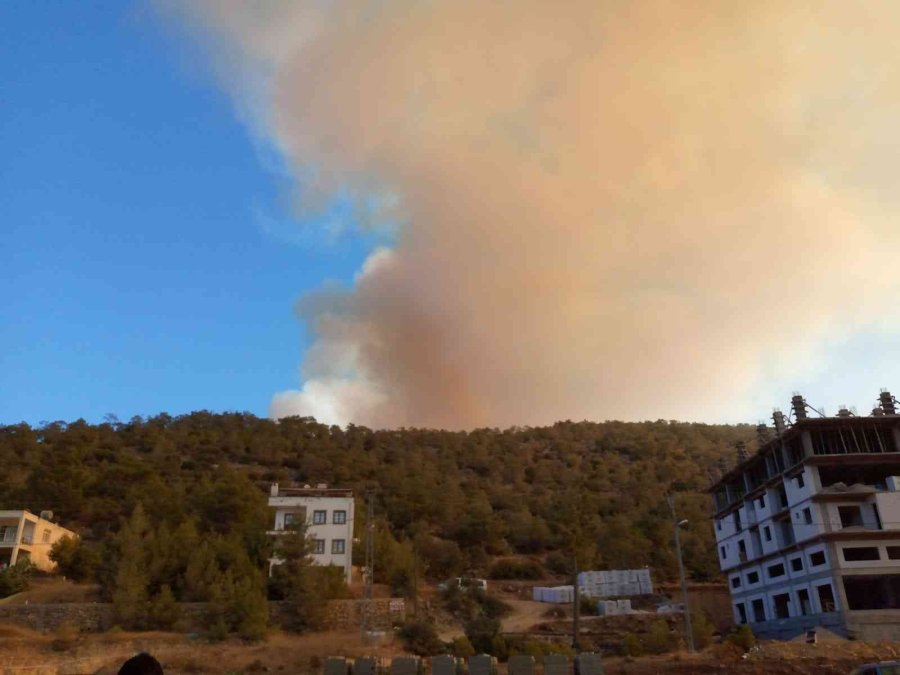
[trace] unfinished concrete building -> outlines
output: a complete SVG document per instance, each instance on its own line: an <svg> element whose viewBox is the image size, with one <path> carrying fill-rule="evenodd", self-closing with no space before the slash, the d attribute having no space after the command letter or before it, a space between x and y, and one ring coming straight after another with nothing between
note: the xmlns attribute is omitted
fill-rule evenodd
<svg viewBox="0 0 900 675"><path fill-rule="evenodd" d="M843 407L833 418L822 415L809 406L800 395L793 396L790 416L774 412L774 429L760 424L758 449L752 455L739 446L737 465L717 477L711 489L714 500L714 526L721 569L727 574L735 622L749 624L760 637L787 638L822 627L848 637L864 639L900 639L900 418L895 397L885 391L870 414L859 415Z"/></svg>

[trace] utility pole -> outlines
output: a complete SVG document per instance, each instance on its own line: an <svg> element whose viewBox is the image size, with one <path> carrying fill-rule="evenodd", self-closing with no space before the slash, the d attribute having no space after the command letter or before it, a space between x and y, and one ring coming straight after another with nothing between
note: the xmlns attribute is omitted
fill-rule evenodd
<svg viewBox="0 0 900 675"><path fill-rule="evenodd" d="M364 586L363 619L362 623L363 639L367 639L372 631L372 605L374 570L374 492L370 489L366 491L367 511L365 530L365 563Z"/></svg>
<svg viewBox="0 0 900 675"><path fill-rule="evenodd" d="M577 654L579 650L579 635L580 631L579 627L580 613L580 595L578 581L578 576L579 572L578 567L577 553L573 548L573 554L572 558L573 564L573 629L572 646Z"/></svg>
<svg viewBox="0 0 900 675"><path fill-rule="evenodd" d="M419 588L418 573L419 561L417 537L415 535L412 542L413 548L413 601L414 615L418 620L419 614Z"/></svg>
<svg viewBox="0 0 900 675"><path fill-rule="evenodd" d="M683 597L684 611L688 647L690 652L695 652L695 648L692 627L687 588L684 568L680 540L680 528L689 521L683 520L679 521L676 513L674 495L670 493L667 498L668 503L672 516L674 528L674 537L679 567L680 579Z"/></svg>

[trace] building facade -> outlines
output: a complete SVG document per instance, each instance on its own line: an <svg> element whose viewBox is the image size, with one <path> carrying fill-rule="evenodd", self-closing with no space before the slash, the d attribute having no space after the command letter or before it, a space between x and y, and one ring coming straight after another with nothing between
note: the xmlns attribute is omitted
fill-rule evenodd
<svg viewBox="0 0 900 675"><path fill-rule="evenodd" d="M894 398L884 391L871 415L858 416L843 408L836 417L810 417L803 397L793 397L793 423L789 424L782 413L775 411L775 434L761 424L759 450L751 456L739 448L739 464L722 475L711 488L714 500L714 527L721 569L727 576L735 622L748 625L762 637L791 638L807 630L824 627L845 636L866 639L900 639L900 420Z"/></svg>
<svg viewBox="0 0 900 675"><path fill-rule="evenodd" d="M34 514L27 510L0 510L0 570L27 560L43 571L52 571L56 566L49 556L53 544L65 537L77 537L75 533L52 522L51 512L42 512L40 516Z"/></svg>
<svg viewBox="0 0 900 675"><path fill-rule="evenodd" d="M343 569L346 582L350 584L352 577L352 558L354 519L354 498L351 490L330 489L326 486L295 488L281 488L275 482L271 487L269 506L275 509L274 529L270 531L271 535L280 536L304 524L311 543L311 557L316 565L334 565ZM272 566L281 563L276 557L270 560Z"/></svg>

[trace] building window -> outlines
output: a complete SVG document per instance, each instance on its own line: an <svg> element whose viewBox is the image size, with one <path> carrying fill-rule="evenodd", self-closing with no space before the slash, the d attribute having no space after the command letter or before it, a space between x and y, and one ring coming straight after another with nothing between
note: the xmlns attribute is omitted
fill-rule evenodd
<svg viewBox="0 0 900 675"><path fill-rule="evenodd" d="M821 585L816 587L822 612L828 613L829 612L834 612L836 608L834 597L833 590L830 584Z"/></svg>
<svg viewBox="0 0 900 675"><path fill-rule="evenodd" d="M313 515L313 525L321 525L326 524L327 520L327 511L323 510L314 510Z"/></svg>
<svg viewBox="0 0 900 675"><path fill-rule="evenodd" d="M347 512L344 510L335 510L333 513L333 524L346 524L347 520Z"/></svg>
<svg viewBox="0 0 900 675"><path fill-rule="evenodd" d="M325 553L325 539L313 539L313 554L320 555Z"/></svg>
<svg viewBox="0 0 900 675"><path fill-rule="evenodd" d="M782 619L790 617L789 604L789 593L784 593L782 594L778 594L773 596L774 605L776 618Z"/></svg>
<svg viewBox="0 0 900 675"><path fill-rule="evenodd" d="M738 603L735 605L738 612L739 618L739 624L747 624L747 618L746 609L744 603Z"/></svg>
<svg viewBox="0 0 900 675"><path fill-rule="evenodd" d="M811 510L808 506L807 508L804 508L802 512L803 516L804 523L808 525L813 523L812 517Z"/></svg>
<svg viewBox="0 0 900 675"><path fill-rule="evenodd" d="M758 505L760 509L764 509L765 507L765 495L763 495L758 498Z"/></svg>
<svg viewBox="0 0 900 675"><path fill-rule="evenodd" d="M844 528L863 525L861 510L859 506L840 506L838 509L842 528Z"/></svg>
<svg viewBox="0 0 900 675"><path fill-rule="evenodd" d="M741 587L741 580L739 576L736 576L731 579L731 586L736 589Z"/></svg>
<svg viewBox="0 0 900 675"><path fill-rule="evenodd" d="M775 578L783 576L785 574L785 570L784 565L779 563L768 567L767 571L769 578Z"/></svg>
<svg viewBox="0 0 900 675"><path fill-rule="evenodd" d="M0 541L10 542L14 541L16 536L17 530L17 526L0 526Z"/></svg>
<svg viewBox="0 0 900 675"><path fill-rule="evenodd" d="M900 546L888 546L886 547L888 559L893 560L900 560Z"/></svg>
<svg viewBox="0 0 900 675"><path fill-rule="evenodd" d="M284 513L284 529L298 529L298 527L306 523L306 512L305 509L298 512Z"/></svg>
<svg viewBox="0 0 900 675"><path fill-rule="evenodd" d="M332 546L331 550L332 554L345 554L345 539L333 539L332 542Z"/></svg>
<svg viewBox="0 0 900 675"><path fill-rule="evenodd" d="M720 546L720 555L723 562L726 557L726 550L724 546Z"/></svg>
<svg viewBox="0 0 900 675"><path fill-rule="evenodd" d="M752 606L754 618L754 622L762 622L766 620L764 604L762 599L757 599L752 601Z"/></svg>
<svg viewBox="0 0 900 675"><path fill-rule="evenodd" d="M773 539L772 538L771 530L769 526L765 526L763 530L764 534L765 541L769 542Z"/></svg>
<svg viewBox="0 0 900 675"><path fill-rule="evenodd" d="M825 555L823 551L817 551L819 552L812 553L809 557L810 562L810 566L814 567L824 565L826 561Z"/></svg>
<svg viewBox="0 0 900 675"><path fill-rule="evenodd" d="M722 528L722 524L721 520L717 520L716 523L716 527L717 531L721 532Z"/></svg>
<svg viewBox="0 0 900 675"><path fill-rule="evenodd" d="M801 473L797 475L796 480L797 484L797 488L800 489L804 488L805 486L804 478L802 473Z"/></svg>
<svg viewBox="0 0 900 675"><path fill-rule="evenodd" d="M51 530L45 528L42 532L42 543L49 543L50 541L51 534Z"/></svg>
<svg viewBox="0 0 900 675"><path fill-rule="evenodd" d="M880 560L880 553L878 547L846 547L842 548L844 560L849 562L860 561L869 561Z"/></svg>
<svg viewBox="0 0 900 675"><path fill-rule="evenodd" d="M749 572L747 575L747 583L749 584L753 584L758 583L759 579L758 573L754 571L755 572Z"/></svg>
<svg viewBox="0 0 900 675"><path fill-rule="evenodd" d="M892 574L890 575L848 575L843 577L844 594L848 610L900 610L900 575Z"/></svg>
<svg viewBox="0 0 900 675"><path fill-rule="evenodd" d="M798 557L794 558L790 561L792 571L798 572L803 570L803 562L802 558Z"/></svg>
<svg viewBox="0 0 900 675"><path fill-rule="evenodd" d="M798 603L801 615L805 616L812 613L809 594L806 589L801 589L797 591Z"/></svg>

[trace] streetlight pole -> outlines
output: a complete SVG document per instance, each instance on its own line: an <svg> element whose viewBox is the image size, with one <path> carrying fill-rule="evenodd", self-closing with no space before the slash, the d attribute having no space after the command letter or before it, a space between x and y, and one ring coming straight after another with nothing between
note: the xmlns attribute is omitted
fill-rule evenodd
<svg viewBox="0 0 900 675"><path fill-rule="evenodd" d="M679 567L680 582L683 596L684 612L688 646L691 653L695 652L695 648L687 590L680 540L680 528L688 522L687 520L678 520L675 509L674 495L670 494L667 499L673 519L674 529L674 537Z"/></svg>
<svg viewBox="0 0 900 675"><path fill-rule="evenodd" d="M579 573L577 555L573 546L573 627L572 646L576 654L580 652L579 639L580 630L579 626L580 610L580 592L578 580Z"/></svg>

